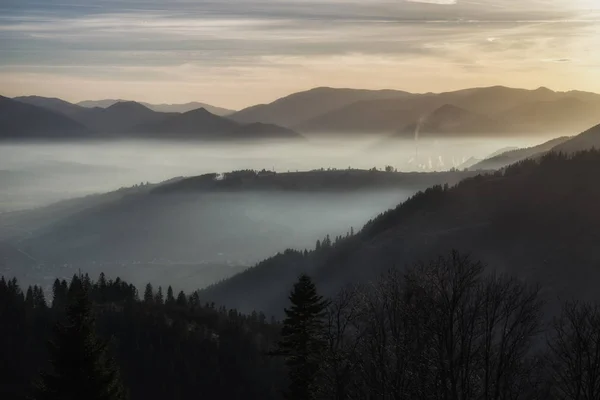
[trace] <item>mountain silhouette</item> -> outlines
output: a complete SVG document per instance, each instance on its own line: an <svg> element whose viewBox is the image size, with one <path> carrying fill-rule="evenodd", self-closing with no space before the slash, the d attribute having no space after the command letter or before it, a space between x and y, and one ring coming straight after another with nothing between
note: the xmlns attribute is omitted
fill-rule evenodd
<svg viewBox="0 0 600 400"><path fill-rule="evenodd" d="M400 130L396 136L398 138L405 137L412 138L418 131L420 136L460 136L471 135L482 136L505 133L508 129L504 124L487 116L475 113L454 105L445 104L424 117L423 119L415 123L409 125Z"/></svg>
<svg viewBox="0 0 600 400"><path fill-rule="evenodd" d="M35 139L51 140L54 139L79 139L92 137L95 133L85 126L74 120L60 113L55 112L51 110L0 96L0 139L22 140Z"/></svg>
<svg viewBox="0 0 600 400"><path fill-rule="evenodd" d="M270 124L255 123L243 125L229 119L212 114L204 108L200 108L181 114L175 114L156 123L148 123L137 126L132 130L139 136L145 137L191 139L234 140L279 139L302 139L301 135L289 129Z"/></svg>
<svg viewBox="0 0 600 400"><path fill-rule="evenodd" d="M563 152L569 154L580 151L594 149L600 149L600 124L589 129L581 134L574 137L565 142L558 145L553 148L553 151L558 152Z"/></svg>
<svg viewBox="0 0 600 400"><path fill-rule="evenodd" d="M391 90L373 90L339 89L320 87L306 91L295 93L268 104L257 105L246 108L231 115L230 118L241 123L252 123L257 122L270 123L290 128L294 128L302 122L361 100L369 100L404 97L410 94L406 92Z"/></svg>
<svg viewBox="0 0 600 400"><path fill-rule="evenodd" d="M151 110L158 112L171 113L182 113L201 108L204 108L213 114L221 116L229 115L235 112L234 110L213 106L209 104L198 102L191 102L180 104L155 104L144 102L138 102ZM102 108L106 108L118 102L124 102L127 100L107 99L102 100L88 100L77 103L77 105L89 108L99 107Z"/></svg>
<svg viewBox="0 0 600 400"><path fill-rule="evenodd" d="M555 92L546 88L534 90L516 89L499 86L474 88L442 93L415 94L381 99L365 99L330 110L296 123L293 128L303 134L349 134L394 133L410 125L415 126L428 115L444 105L452 105L479 115L488 117L495 121L489 128L494 131L500 123L503 127L500 131L509 134L553 133L573 135L598 123L598 105L600 101L600 95L586 92ZM275 111L270 105L267 109ZM297 108L304 107L300 103Z"/></svg>
<svg viewBox="0 0 600 400"><path fill-rule="evenodd" d="M141 124L135 127L134 131L144 134L155 135L163 135L182 136L187 137L192 135L196 135L206 137L215 136L221 133L230 131L238 127L237 123L228 119L217 116L209 112L204 107L181 114L175 114L158 122Z"/></svg>
<svg viewBox="0 0 600 400"><path fill-rule="evenodd" d="M22 96L13 98L14 100L33 105L51 110L71 117L78 114L82 111L82 107L57 98L50 98L38 96Z"/></svg>
<svg viewBox="0 0 600 400"><path fill-rule="evenodd" d="M539 157L554 149L557 146L571 139L570 137L559 137L546 142L539 145L521 149L515 149L503 152L491 156L475 164L468 167L471 170L496 170L528 158Z"/></svg>
<svg viewBox="0 0 600 400"><path fill-rule="evenodd" d="M98 107L89 109L83 108L81 112L73 116L73 118L86 125L100 132L114 136L125 136L135 127L141 124L146 124L157 123L169 117L169 114L157 113L136 102L127 101L125 102L118 102L106 108L100 108Z"/></svg>

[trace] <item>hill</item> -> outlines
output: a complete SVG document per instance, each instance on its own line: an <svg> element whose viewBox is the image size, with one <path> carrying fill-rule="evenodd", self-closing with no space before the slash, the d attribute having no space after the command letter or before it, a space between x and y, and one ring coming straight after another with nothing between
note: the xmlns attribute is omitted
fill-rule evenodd
<svg viewBox="0 0 600 400"><path fill-rule="evenodd" d="M570 153L591 149L600 149L600 125L591 128L581 134L574 137L565 142L560 144L553 148L553 151L559 152Z"/></svg>
<svg viewBox="0 0 600 400"><path fill-rule="evenodd" d="M82 112L82 107L57 98L49 98L38 96L23 96L12 98L14 100L44 108L48 109L55 112L63 114L67 116L71 117L78 114Z"/></svg>
<svg viewBox="0 0 600 400"><path fill-rule="evenodd" d="M164 137L169 134L168 138L181 137L191 137L196 136L207 137L219 135L224 132L228 132L238 127L238 124L230 120L215 115L202 108L181 114L175 114L155 123L147 123L136 126L133 131L137 132L143 136L152 136Z"/></svg>
<svg viewBox="0 0 600 400"><path fill-rule="evenodd" d="M321 87L293 94L277 100L271 103L252 106L237 112L228 117L240 123L251 123L258 122L275 124L290 128L294 128L304 121L362 100L370 100L405 97L410 93L392 90L372 90L340 89Z"/></svg>
<svg viewBox="0 0 600 400"><path fill-rule="evenodd" d="M499 119L509 122L517 129L523 132L542 132L549 133L575 131L579 132L600 123L600 99L595 98L588 101L582 100L576 97L564 97L555 100L545 101L531 102L515 106L498 116Z"/></svg>
<svg viewBox="0 0 600 400"><path fill-rule="evenodd" d="M203 108L216 115L225 116L236 112L234 110L213 106L209 104L198 102L191 102L179 104L155 104L144 102L137 102L140 104L156 112L169 113L182 113L201 108ZM77 105L88 108L100 107L101 108L107 108L116 103L121 102L127 102L127 100L115 99L105 99L103 100L88 100L77 103Z"/></svg>
<svg viewBox="0 0 600 400"><path fill-rule="evenodd" d="M598 123L598 104L600 104L600 95L581 92L557 92L544 88L533 90L518 89L497 86L493 87L475 88L442 93L415 94L393 98L375 99L363 99L319 114L296 123L293 127L301 133L319 133L323 134L350 133L392 133L401 130L409 125L416 126L418 122L437 109L445 105L455 106L481 116L486 116L505 126L500 132L512 133L546 133L572 134Z"/></svg>
<svg viewBox="0 0 600 400"><path fill-rule="evenodd" d="M79 102L76 104L79 106L87 108L95 108L97 107L102 108L106 108L116 103L121 102L125 102L129 100L117 99L104 99L102 100L87 100Z"/></svg>
<svg viewBox="0 0 600 400"><path fill-rule="evenodd" d="M359 226L378 213L419 190L435 184L454 183L473 172L417 173L393 173L355 170L333 171L286 173L239 171L222 175L210 174L168 182L158 185L145 185L104 195L72 200L47 208L0 215L0 232L7 234L0 242L13 249L12 254L27 254L27 260L37 260L38 269L28 267L20 271L27 276L52 276L60 272L65 264L96 274L102 269L107 272L119 269L126 270L129 277L137 281L142 277L147 280L149 271L161 272L164 279L178 285L179 271L186 276L184 284L199 287L211 282L199 266L223 265L234 271L238 266L247 266L289 246L312 247L316 238L328 234L344 234L354 226ZM13 263L12 268L18 270L19 266Z"/></svg>
<svg viewBox="0 0 600 400"><path fill-rule="evenodd" d="M188 103L184 105L163 105L155 108L163 110L177 110L192 109L185 112L161 112L155 111L143 104L130 101L105 100L98 103L106 108L98 107L89 108L96 102L83 102L87 107L72 104L62 100L58 99L35 96L17 98L19 102L36 106L65 115L89 129L99 133L98 138L141 138L164 139L203 139L237 141L249 141L261 139L303 139L302 136L290 129L271 124L259 123L241 124L214 114L202 107L198 108L203 103ZM227 113L231 110L215 109L221 113ZM11 118L7 113L7 121Z"/></svg>
<svg viewBox="0 0 600 400"><path fill-rule="evenodd" d="M10 99L5 97L0 96L0 139L5 140L26 140L33 139L37 140L66 139L79 139L91 137L94 133L91 129L64 115L44 108Z"/></svg>
<svg viewBox="0 0 600 400"><path fill-rule="evenodd" d="M13 99L24 103L33 105L62 114L76 121L90 129L104 135L122 135L128 133L132 127L145 123L149 124L158 122L170 115L165 113L158 113L153 111L139 103L128 101L116 101L105 108L97 107L90 108L77 105L55 98L48 98L37 96L28 96Z"/></svg>
<svg viewBox="0 0 600 400"><path fill-rule="evenodd" d="M409 97L360 101L304 121L296 126L297 131L305 133L324 134L342 134L353 133L357 134L374 133L389 133L394 132L414 122L421 116L432 111L443 104L441 99L431 95L415 95Z"/></svg>
<svg viewBox="0 0 600 400"><path fill-rule="evenodd" d="M175 113L183 113L194 110L198 109L203 108L213 114L220 116L227 116L236 112L235 110L228 109L211 105L209 104L198 102L191 102L180 104L154 104L142 102L143 105L149 108L154 111L158 112Z"/></svg>
<svg viewBox="0 0 600 400"><path fill-rule="evenodd" d="M300 135L289 129L270 124L255 123L243 125L229 119L212 114L204 108L200 108L181 114L176 114L155 123L147 123L139 125L132 129L139 136L166 139L199 139L222 140L246 140L269 139L302 139Z"/></svg>
<svg viewBox="0 0 600 400"><path fill-rule="evenodd" d="M426 260L455 248L487 262L491 268L542 284L543 293L551 308L557 298L599 299L596 283L600 276L597 266L600 261L600 256L595 250L600 234L596 228L600 222L600 214L597 205L600 201L600 186L596 184L600 168L600 152L586 152L570 157L550 153L538 161L528 160L513 165L498 173L470 178L451 188L436 186L416 195L366 224L357 235L332 243L326 242L310 253L287 251L264 261L252 268L204 291L202 296L227 305L250 309L260 309L272 314L280 312L278 305L285 301L285 290L303 271L313 276L324 294L329 295L348 283L367 282L389 268L403 267L421 259Z"/></svg>
<svg viewBox="0 0 600 400"><path fill-rule="evenodd" d="M482 136L507 133L508 129L507 126L487 116L478 114L450 104L445 104L424 117L422 120L408 125L398 132L395 138L414 137L416 133L420 136L428 136L432 137L439 136L445 137L452 136Z"/></svg>
<svg viewBox="0 0 600 400"><path fill-rule="evenodd" d="M74 115L73 118L95 130L109 135L121 137L131 132L134 127L144 124L149 124L158 123L170 116L170 114L158 113L138 103L137 102L118 102L106 108L94 108L88 109L82 107L82 111Z"/></svg>
<svg viewBox="0 0 600 400"><path fill-rule="evenodd" d="M503 152L499 154L493 155L469 167L470 170L496 170L531 157L538 157L543 155L557 146L569 140L571 137L559 137L546 142L539 145L521 149L515 149Z"/></svg>

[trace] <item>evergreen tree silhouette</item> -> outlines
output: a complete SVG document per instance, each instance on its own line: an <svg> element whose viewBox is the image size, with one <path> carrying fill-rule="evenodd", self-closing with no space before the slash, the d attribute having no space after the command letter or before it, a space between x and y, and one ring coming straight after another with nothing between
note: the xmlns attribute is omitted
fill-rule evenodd
<svg viewBox="0 0 600 400"><path fill-rule="evenodd" d="M82 284L82 279L73 280L69 293L72 298L66 310L66 315L64 321L57 324L55 328L55 337L49 344L51 369L43 373L34 388L34 400L119 400L127 398L121 382L119 370L114 360L109 353L108 344L96 337L94 319L87 293Z"/></svg>
<svg viewBox="0 0 600 400"><path fill-rule="evenodd" d="M144 294L144 302L147 304L152 304L154 301L153 287L152 286L149 282L146 286Z"/></svg>
<svg viewBox="0 0 600 400"><path fill-rule="evenodd" d="M286 398L293 400L306 400L315 398L315 384L322 353L325 347L325 343L323 338L324 326L323 320L327 303L317 292L316 288L310 277L301 274L298 281L294 286L289 298L292 307L284 309L286 316L282 330L282 336L278 350L273 354L284 356L291 383Z"/></svg>
<svg viewBox="0 0 600 400"><path fill-rule="evenodd" d="M172 305L176 302L175 301L173 290L171 286L169 284L167 291L166 304L168 305Z"/></svg>

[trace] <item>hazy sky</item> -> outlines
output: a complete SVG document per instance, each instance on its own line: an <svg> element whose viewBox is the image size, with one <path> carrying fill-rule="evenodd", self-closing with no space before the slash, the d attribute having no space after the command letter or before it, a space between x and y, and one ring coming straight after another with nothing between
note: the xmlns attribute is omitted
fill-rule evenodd
<svg viewBox="0 0 600 400"><path fill-rule="evenodd" d="M72 101L105 98L122 98L153 102L182 102L195 100L233 108L269 101L292 92L318 86L369 88L393 88L418 92L450 90L472 86L503 85L526 87L547 86L557 90L579 89L600 92L600 0L355 0L0 0L0 94L10 96L29 94L60 97Z"/></svg>

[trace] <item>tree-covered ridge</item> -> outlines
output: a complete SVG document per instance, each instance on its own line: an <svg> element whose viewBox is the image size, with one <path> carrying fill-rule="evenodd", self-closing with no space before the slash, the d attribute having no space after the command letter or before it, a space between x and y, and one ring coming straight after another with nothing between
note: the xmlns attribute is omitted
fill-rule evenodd
<svg viewBox="0 0 600 400"><path fill-rule="evenodd" d="M103 274L95 283L87 276L74 276L70 282L56 280L53 286L53 300L47 304L39 294L42 290L36 286L23 292L16 280L0 279L0 341L0 397L4 399L23 399L32 394L32 384L39 372L49 368L47 341L53 337L53 325L65 317L64 307L73 301L74 287L81 285L89 294L97 324L98 335L105 340L112 340L114 353L121 371L123 382L132 400L154 398L224 398L228 399L257 398L279 398L279 390L285 380L280 361L266 356L279 338L279 326L261 313L243 315L232 309L216 308L214 304L200 304L197 294L186 295L182 292L176 295L169 286L161 297L162 288L149 289L141 300L134 286L119 279L106 279ZM39 293L30 300L29 293Z"/></svg>
<svg viewBox="0 0 600 400"><path fill-rule="evenodd" d="M389 165L381 168L374 167L368 170L347 168L349 169L323 168L311 171L291 172L278 172L266 170L243 170L233 171L221 174L212 173L186 178L170 183L163 184L153 189L151 192L165 194L208 191L229 191L238 190L253 191L279 190L290 191L346 191L370 189L375 190L379 189L425 187L446 182L454 184L467 177L474 177L477 173L472 171L424 172L399 172Z"/></svg>
<svg viewBox="0 0 600 400"><path fill-rule="evenodd" d="M472 253L478 258L486 261L491 267L541 283L545 295L552 299L578 297L593 301L599 295L593 283L600 278L600 272L595 267L600 260L595 249L598 238L600 189L596 182L600 172L600 152L593 150L574 154L550 153L539 159L521 161L495 173L468 178L455 185L435 185L371 220L356 234L334 242L331 246L304 252L288 250L262 262L241 274L211 287L201 293L202 297L235 307L259 308L275 314L282 312L272 307L285 299L283 287L291 285L299 274L308 272L327 295L332 295L344 284L373 279L390 267L402 267L454 248ZM572 265L581 273L574 273L564 265ZM265 281L275 282L266 288L260 284Z"/></svg>

